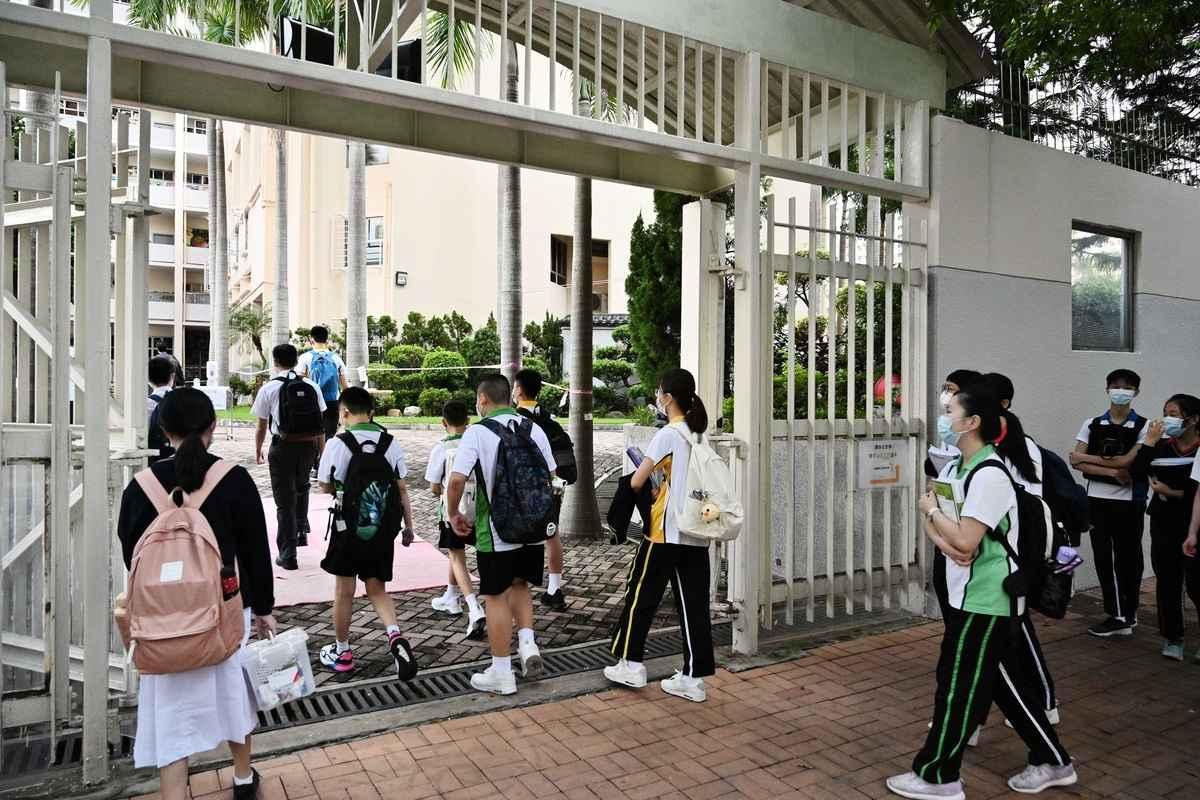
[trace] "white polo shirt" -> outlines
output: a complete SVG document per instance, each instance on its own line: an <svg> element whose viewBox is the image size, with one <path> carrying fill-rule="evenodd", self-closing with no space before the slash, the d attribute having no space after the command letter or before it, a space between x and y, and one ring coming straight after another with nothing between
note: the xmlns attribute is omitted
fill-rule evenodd
<svg viewBox="0 0 1200 800"><path fill-rule="evenodd" d="M318 469L318 480L323 483L332 483L339 484L344 481L353 455L348 447L338 436L327 442L321 457ZM383 456L392 468L397 479L405 479L408 473L405 452L399 441L393 438ZM378 426L369 423L361 425L351 425L348 430L361 443L369 442L377 444L381 434Z"/></svg>
<svg viewBox="0 0 1200 800"><path fill-rule="evenodd" d="M275 376L260 388L252 406L252 413L256 418L269 420L269 430L272 436L279 436L279 393L284 383L277 379L285 373L296 378L296 374L293 370ZM306 377L301 379L313 388L317 397L319 408L323 413L326 409L327 405L318 386Z"/></svg>
<svg viewBox="0 0 1200 800"><path fill-rule="evenodd" d="M1133 502L1133 484L1123 485L1087 479L1087 492L1089 497L1104 499L1119 500ZM1094 417L1085 419L1076 440L1087 445L1090 438L1090 429ZM1149 426L1147 422L1143 426L1137 440L1137 444L1145 444ZM1135 426L1132 416L1123 423L1123 427L1133 429ZM1099 424L1104 425L1109 425L1113 424L1108 418L1102 418Z"/></svg>
<svg viewBox="0 0 1200 800"><path fill-rule="evenodd" d="M489 502L492 496L500 438L481 423L469 426L459 443L452 471L470 479L477 463L481 465ZM482 530L476 525L476 548L478 552L501 552L519 549L524 545L505 542L496 532L493 524L489 524L489 530ZM538 425L532 424L531 437L546 461L549 470L553 475L556 466L547 436ZM511 408L502 408L487 417L504 426L525 421Z"/></svg>

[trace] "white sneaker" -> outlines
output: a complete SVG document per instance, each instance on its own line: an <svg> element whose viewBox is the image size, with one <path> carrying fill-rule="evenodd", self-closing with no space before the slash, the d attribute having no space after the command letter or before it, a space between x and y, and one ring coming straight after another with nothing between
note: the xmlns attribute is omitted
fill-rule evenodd
<svg viewBox="0 0 1200 800"><path fill-rule="evenodd" d="M528 681L540 679L544 673L544 663L539 649L535 643L520 645L518 651L523 679Z"/></svg>
<svg viewBox="0 0 1200 800"><path fill-rule="evenodd" d="M517 689L515 676L511 671L502 674L490 666L482 672L473 674L471 678L471 686L481 692L502 695L511 695L516 693Z"/></svg>
<svg viewBox="0 0 1200 800"><path fill-rule="evenodd" d="M469 612L469 617L467 625L467 639L473 641L483 641L487 637L486 626L486 614L481 611L477 613L473 612Z"/></svg>
<svg viewBox="0 0 1200 800"><path fill-rule="evenodd" d="M886 781L887 789L894 794L913 800L965 800L962 781L943 784L933 784L926 781L914 772L910 772L906 774L890 777Z"/></svg>
<svg viewBox="0 0 1200 800"><path fill-rule="evenodd" d="M646 686L647 680L645 665L640 665L635 668L628 663L625 659L621 659L616 665L604 667L603 674L609 681L633 688L641 688Z"/></svg>
<svg viewBox="0 0 1200 800"><path fill-rule="evenodd" d="M664 692L696 702L704 702L706 698L706 691L703 679L686 676L677 670L672 678L664 679L660 684Z"/></svg>
<svg viewBox="0 0 1200 800"><path fill-rule="evenodd" d="M982 728L982 726L977 726L967 741L967 746L973 748L978 746L980 736Z"/></svg>
<svg viewBox="0 0 1200 800"><path fill-rule="evenodd" d="M1047 720L1054 726L1060 725L1060 713L1058 707L1046 711ZM1012 723L1006 719L1005 722L1006 727L1013 728Z"/></svg>
<svg viewBox="0 0 1200 800"><path fill-rule="evenodd" d="M457 594L451 597L444 594L432 599L431 604L432 608L436 611L446 613L453 615L459 615L463 613L462 605L460 598Z"/></svg>
<svg viewBox="0 0 1200 800"><path fill-rule="evenodd" d="M1063 766L1051 765L1029 765L1022 772L1008 780L1008 786L1014 791L1027 794L1037 794L1048 788L1074 785L1077 781L1077 774L1072 764Z"/></svg>

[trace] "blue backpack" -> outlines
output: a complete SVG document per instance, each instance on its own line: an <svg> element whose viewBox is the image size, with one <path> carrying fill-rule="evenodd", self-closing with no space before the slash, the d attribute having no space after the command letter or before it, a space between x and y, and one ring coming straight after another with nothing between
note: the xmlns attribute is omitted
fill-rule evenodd
<svg viewBox="0 0 1200 800"><path fill-rule="evenodd" d="M324 399L329 402L338 400L340 393L339 371L328 351L313 350L309 370L309 377L321 390Z"/></svg>

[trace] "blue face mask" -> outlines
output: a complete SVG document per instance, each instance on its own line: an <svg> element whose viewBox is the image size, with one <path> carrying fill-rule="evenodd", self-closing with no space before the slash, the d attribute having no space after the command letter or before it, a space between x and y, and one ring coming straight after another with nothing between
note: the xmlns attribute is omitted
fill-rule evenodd
<svg viewBox="0 0 1200 800"><path fill-rule="evenodd" d="M1167 416L1162 419L1163 431L1166 436L1172 438L1177 438L1184 432L1184 420L1180 418Z"/></svg>
<svg viewBox="0 0 1200 800"><path fill-rule="evenodd" d="M944 444L951 447L957 447L960 438L962 434L952 429L952 419L948 414L939 415L937 422L938 436L940 441Z"/></svg>
<svg viewBox="0 0 1200 800"><path fill-rule="evenodd" d="M1131 389L1110 389L1108 393L1111 403L1118 406L1125 406L1130 405L1137 391Z"/></svg>

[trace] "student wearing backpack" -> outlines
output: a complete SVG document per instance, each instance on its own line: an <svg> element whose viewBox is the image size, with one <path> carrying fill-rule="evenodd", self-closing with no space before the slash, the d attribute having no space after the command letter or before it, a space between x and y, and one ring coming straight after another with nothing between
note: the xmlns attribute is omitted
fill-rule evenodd
<svg viewBox="0 0 1200 800"><path fill-rule="evenodd" d="M362 579L375 612L386 629L391 654L400 680L410 680L417 674L417 663L409 642L400 634L393 598L386 592L386 584L393 578L394 542L399 534L402 546L409 547L414 539L411 506L406 483L407 468L404 450L395 439L373 420L374 400L366 389L352 386L343 393L340 405L341 421L346 430L326 445L319 467L321 491L338 497L330 516L329 544L321 568L336 578L333 617L336 640L320 650L321 663L335 672L344 673L354 670L353 653L348 639L356 582Z"/></svg>
<svg viewBox="0 0 1200 800"><path fill-rule="evenodd" d="M1146 442L1139 452L1133 467L1133 475L1147 477L1153 494L1146 512L1150 518L1151 560L1155 576L1159 632L1163 638L1162 656L1177 661L1184 661L1184 620L1182 596L1185 590L1196 608L1200 610L1200 568L1195 559L1186 557L1182 548L1186 539L1197 488L1191 477L1196 464L1197 449L1200 444L1200 398L1185 394L1176 394L1169 398L1163 407L1163 417L1148 424Z"/></svg>
<svg viewBox="0 0 1200 800"><path fill-rule="evenodd" d="M1144 509L1148 488L1144 480L1132 478L1130 470L1147 435L1146 420L1134 411L1131 404L1140 389L1140 377L1129 369L1117 369L1107 375L1106 384L1110 405L1105 414L1084 420L1078 435L1075 450L1070 455L1071 466L1086 476L1092 524L1091 537L1096 568L1107 618L1089 628L1090 635L1104 638L1132 636L1138 623L1137 616L1144 565L1142 542L1144 526Z"/></svg>
<svg viewBox="0 0 1200 800"><path fill-rule="evenodd" d="M432 493L438 500L437 517L439 529L438 547L446 551L450 562L446 591L430 601L434 610L457 616L463 612L460 598L465 599L468 609L467 639L480 642L486 635L486 616L479 602L466 561L465 546L475 546L474 530L465 537L458 536L450 526L451 515L447 501L446 485L453 470L454 461L469 420L468 409L464 403L451 400L444 405L442 422L446 435L431 451L425 476ZM466 495L460 504L469 506L469 518L473 524L474 483L469 480Z"/></svg>
<svg viewBox="0 0 1200 800"><path fill-rule="evenodd" d="M345 363L338 354L330 349L328 343L329 333L328 328L322 325L314 325L310 331L311 349L300 355L295 372L300 376L312 380L321 390L326 406L324 413L324 440L328 441L336 436L340 418L338 405L341 393L348 388Z"/></svg>
<svg viewBox="0 0 1200 800"><path fill-rule="evenodd" d="M657 432L645 452L645 457L631 479L631 489L638 493L649 480L655 488L650 520L631 568L626 590L624 607L613 637L612 654L620 660L616 665L603 669L606 679L635 689L646 685L646 671L643 663L646 639L667 583L671 585L681 622L685 648L683 668L660 684L663 691L698 703L707 699L704 678L715 673L709 601L710 572L708 542L680 531L680 517L687 499L688 468L694 442L701 439L708 426L708 415L700 398L695 393L695 378L685 369L671 369L661 377L656 395L656 406L671 422Z"/></svg>
<svg viewBox="0 0 1200 800"><path fill-rule="evenodd" d="M323 416L326 406L321 391L315 383L296 374L297 352L292 344L280 344L272 350L276 376L259 388L251 410L258 421L255 440L257 464L263 464L263 445L269 431L271 439L267 460L278 520L276 564L286 570L298 570L296 547L307 545L310 476L316 457L317 447L324 437Z"/></svg>
<svg viewBox="0 0 1200 800"><path fill-rule="evenodd" d="M175 362L167 356L159 355L150 359L148 366L148 378L152 388L147 399L148 426L147 433L147 449L158 450L159 455L148 457L147 464L151 465L162 459L171 457L175 453L161 426L158 411L158 407L162 399L175 387Z"/></svg>
<svg viewBox="0 0 1200 800"><path fill-rule="evenodd" d="M481 593L484 597L492 665L471 677L472 686L478 691L506 695L517 692L510 651L514 619L518 629L518 655L525 680L540 678L544 668L533 630L533 606L529 586L541 586L546 529L553 519L552 473L556 466L546 433L510 407L511 389L508 380L499 373L482 378L477 388L477 411L482 421L467 428L459 444L447 491L451 526L458 536L467 538L473 529L459 506L470 476L476 477L475 543Z"/></svg>
<svg viewBox="0 0 1200 800"><path fill-rule="evenodd" d="M1023 611L1024 599L1008 592L1017 566L1008 552L1019 547L1020 530L1016 489L992 443L1001 436L1001 408L992 390L981 382L960 390L950 401L950 430L946 440L960 449L962 456L942 469L941 479L965 481L965 495L958 522L942 512L932 491L919 500L926 536L946 555L950 614L937 668L933 724L910 772L887 779L888 790L906 798L964 800L965 796L959 775L966 741L993 701L1013 724L1029 751L1027 768L1007 781L1011 790L1036 794L1050 787L1072 785L1078 780L1069 755L1059 741L1036 695L1028 689L1014 647L1020 633L1016 618Z"/></svg>
<svg viewBox="0 0 1200 800"><path fill-rule="evenodd" d="M577 479L578 474L571 438L550 413L539 406L538 400L543 384L542 376L534 369L522 369L514 377L513 400L519 414L530 419L545 432L549 440L556 464L555 475L565 485L572 485ZM562 495L560 490L557 494L554 517L555 526L545 545L548 570L548 583L541 599L542 604L555 611L566 611L566 600L562 589L563 557L563 545L557 529L562 503Z"/></svg>
<svg viewBox="0 0 1200 800"><path fill-rule="evenodd" d="M154 607L161 611L162 603L142 603L143 592L157 590L157 598L164 598L161 587L177 582L184 594L171 594L182 603L214 602L220 610L222 642L227 646L225 625L231 621L234 649L245 643L253 611L259 637L275 631L273 578L265 519L260 496L248 471L208 453L216 421L212 404L204 393L184 386L166 395L159 405L159 418L177 454L154 464L125 488L120 505L118 533L126 566L131 570L126 598L118 599L118 626L135 641L132 656L142 670L138 690L138 718L134 752L135 766L159 768L164 800L184 800L188 795L188 757L227 742L234 757L234 800L255 798L260 777L251 767L251 732L257 724L256 706L247 686L237 649L222 661L177 671L142 660L152 653L183 666L209 650L196 647L195 637L165 637L144 646L136 634L155 625ZM203 519L190 518L196 552L210 561L176 560L175 554L154 560L164 545L156 532L161 509L177 514L177 503L196 509ZM207 573L208 577L198 585L189 579ZM203 544L215 541L216 552Z"/></svg>

